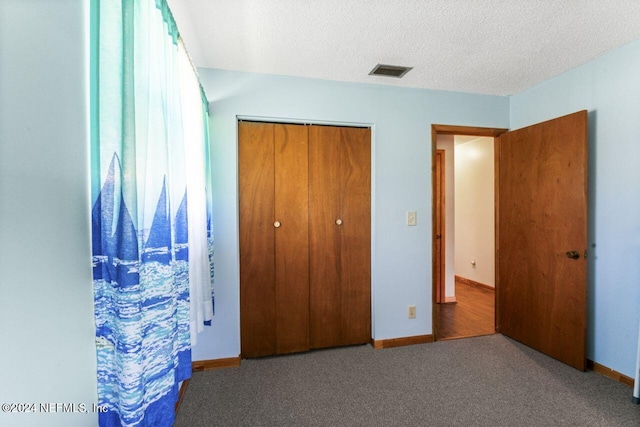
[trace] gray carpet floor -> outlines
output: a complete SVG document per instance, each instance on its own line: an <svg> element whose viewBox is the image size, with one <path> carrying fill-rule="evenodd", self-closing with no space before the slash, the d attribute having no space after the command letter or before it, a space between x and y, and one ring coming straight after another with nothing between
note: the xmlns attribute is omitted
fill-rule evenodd
<svg viewBox="0 0 640 427"><path fill-rule="evenodd" d="M501 335L488 336L379 350L368 345L324 350L292 355L246 360L237 368L194 373L186 392L175 425L187 427L208 426L635 426L640 426L640 406L632 404L632 388L592 372L580 372Z"/></svg>

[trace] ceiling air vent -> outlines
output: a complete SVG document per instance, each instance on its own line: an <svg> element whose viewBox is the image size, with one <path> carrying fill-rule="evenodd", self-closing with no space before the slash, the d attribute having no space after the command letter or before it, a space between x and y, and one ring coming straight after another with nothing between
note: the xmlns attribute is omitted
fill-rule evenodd
<svg viewBox="0 0 640 427"><path fill-rule="evenodd" d="M413 67L408 67L379 64L378 63L369 74L370 75L384 76L391 77L402 78L406 73L410 71Z"/></svg>

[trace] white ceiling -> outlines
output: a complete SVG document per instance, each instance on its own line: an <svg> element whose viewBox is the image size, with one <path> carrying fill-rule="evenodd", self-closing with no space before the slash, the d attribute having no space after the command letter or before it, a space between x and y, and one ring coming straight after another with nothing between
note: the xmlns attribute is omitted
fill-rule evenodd
<svg viewBox="0 0 640 427"><path fill-rule="evenodd" d="M610 50L640 38L640 0L168 0L184 41L196 66L201 67L336 80L498 95L514 94L595 58ZM415 67L403 79L367 75L377 63Z"/></svg>

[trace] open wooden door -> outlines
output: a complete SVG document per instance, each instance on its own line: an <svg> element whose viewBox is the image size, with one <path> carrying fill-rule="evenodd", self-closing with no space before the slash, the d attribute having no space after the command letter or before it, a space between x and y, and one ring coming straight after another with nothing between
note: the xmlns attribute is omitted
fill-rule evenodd
<svg viewBox="0 0 640 427"><path fill-rule="evenodd" d="M587 111L580 112L503 134L498 138L499 161L497 237L497 298L498 302L497 327L501 333L580 370L585 370L587 244Z"/></svg>

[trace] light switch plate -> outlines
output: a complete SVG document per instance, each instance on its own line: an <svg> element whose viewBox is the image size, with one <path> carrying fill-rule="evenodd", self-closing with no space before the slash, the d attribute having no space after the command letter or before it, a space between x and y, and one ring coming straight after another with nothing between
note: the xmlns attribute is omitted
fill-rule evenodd
<svg viewBox="0 0 640 427"><path fill-rule="evenodd" d="M416 306L414 305L412 305L408 307L408 318L411 319L415 319L416 317Z"/></svg>
<svg viewBox="0 0 640 427"><path fill-rule="evenodd" d="M416 226L417 224L417 215L416 211L408 211L407 214L406 222L407 226Z"/></svg>

